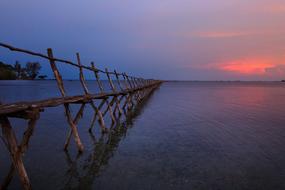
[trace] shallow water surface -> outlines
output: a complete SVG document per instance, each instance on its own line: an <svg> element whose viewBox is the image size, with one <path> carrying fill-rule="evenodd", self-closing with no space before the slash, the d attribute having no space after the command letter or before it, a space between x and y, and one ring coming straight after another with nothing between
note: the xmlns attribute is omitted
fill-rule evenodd
<svg viewBox="0 0 285 190"><path fill-rule="evenodd" d="M62 149L68 128L62 107L45 109L38 122L27 153L25 154L24 161L34 189L139 189L211 189L215 190L242 189L285 189L285 87L285 83L271 82L166 82L142 105L135 110L132 117L115 128L113 132L105 136L100 135L98 124L93 135L87 132L93 114L90 108L86 110L83 118L78 125L79 132L85 146L85 152L79 157L76 153L76 147L73 142L69 149L69 153L65 153ZM59 95L53 81L19 81L0 82L0 101L5 102L28 99L40 99ZM10 161L7 152L4 146L0 143L0 183L9 171ZM24 122L15 118L12 122L19 138L24 130ZM17 176L15 176L9 189L17 189L21 187ZM70 82L69 88L75 93L79 93L78 82Z"/></svg>

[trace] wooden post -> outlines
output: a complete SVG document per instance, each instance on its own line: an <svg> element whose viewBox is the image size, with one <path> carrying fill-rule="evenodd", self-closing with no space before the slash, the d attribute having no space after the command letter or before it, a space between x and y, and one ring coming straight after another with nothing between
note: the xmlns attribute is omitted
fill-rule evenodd
<svg viewBox="0 0 285 190"><path fill-rule="evenodd" d="M91 124L89 128L89 132L92 132L92 130L96 120L96 118L98 114L96 111L95 113L92 120ZM108 99L103 99L98 107L98 108L100 111L106 101Z"/></svg>
<svg viewBox="0 0 285 190"><path fill-rule="evenodd" d="M128 101L128 110L132 110L130 109L132 108L134 103L133 103L132 99L133 93L128 93L127 99ZM134 87L133 86L133 85L130 81L129 77L125 72L124 74L125 78L126 78L129 85L129 87L128 89L136 88Z"/></svg>
<svg viewBox="0 0 285 190"><path fill-rule="evenodd" d="M85 82L83 71L80 59L80 57L79 53L76 53L77 58L77 62L79 66L79 69L80 81L86 95L90 93L89 92L87 86Z"/></svg>
<svg viewBox="0 0 285 190"><path fill-rule="evenodd" d="M133 84L134 88L135 88L139 87L137 83L135 82L135 78L133 77L129 77L132 79L130 80ZM140 98L140 96L139 91L135 91L137 92L134 92L135 97L137 101L138 102Z"/></svg>
<svg viewBox="0 0 285 190"><path fill-rule="evenodd" d="M103 133L105 133L107 130L105 126L104 117L103 119L101 111L96 107L96 106L93 101L92 99L90 102L91 107L94 109L95 113L97 113L99 117L99 122ZM80 67L80 80L82 85L84 89L85 94L88 95L89 93L87 86L85 82L85 81L81 65L80 60L79 53L77 53L77 56L78 64Z"/></svg>
<svg viewBox="0 0 285 190"><path fill-rule="evenodd" d="M110 74L108 71L107 67L105 70L105 71L110 85L113 92L116 92L116 89L111 79ZM115 109L113 113L117 110L118 110L120 116L121 115L123 114L123 112L120 107L120 103L118 101L117 97L115 97L116 105L115 104Z"/></svg>
<svg viewBox="0 0 285 190"><path fill-rule="evenodd" d="M100 123L102 133L104 133L108 131L105 125L104 119L101 112L95 105L91 103L92 108L94 109L99 118L99 125Z"/></svg>
<svg viewBox="0 0 285 190"><path fill-rule="evenodd" d="M110 106L111 108L115 102L116 97L114 95L113 97L110 103L109 102ZM103 113L103 118L105 116L108 110L108 107Z"/></svg>
<svg viewBox="0 0 285 190"><path fill-rule="evenodd" d="M72 133L74 137L75 142L78 148L79 153L80 152L83 152L84 148L84 147L81 141L78 133L76 124L73 123L72 117L70 111L69 105L67 104L63 105L65 106L65 111L67 118L67 120L71 128L72 132Z"/></svg>
<svg viewBox="0 0 285 190"><path fill-rule="evenodd" d="M115 87L110 77L110 75L107 68L105 68L105 70L109 83L111 88L113 92L117 92L116 91Z"/></svg>
<svg viewBox="0 0 285 190"><path fill-rule="evenodd" d="M65 92L65 91L63 83L62 78L56 66L55 62L53 58L53 53L51 48L49 48L47 49L48 57L51 59L49 59L51 67L57 82L58 87L63 97L66 95Z"/></svg>
<svg viewBox="0 0 285 190"><path fill-rule="evenodd" d="M117 80L118 86L119 86L122 91L123 89L121 85L118 73L117 73L115 69L114 72Z"/></svg>
<svg viewBox="0 0 285 190"><path fill-rule="evenodd" d="M75 117L73 121L74 124L77 125L80 119L81 118L82 118L85 106L85 103L81 104L81 106ZM71 139L72 134L72 130L70 129L67 136L66 141L64 145L64 150L67 150L69 144Z"/></svg>
<svg viewBox="0 0 285 190"><path fill-rule="evenodd" d="M130 84L128 80L127 82L127 77L126 73L123 73L122 75L124 79L125 86L127 90L131 89L131 85ZM130 94L129 92L126 96L125 102L122 107L125 112L125 107L127 104L129 108L130 102Z"/></svg>
<svg viewBox="0 0 285 190"><path fill-rule="evenodd" d="M130 81L129 76L125 74L125 76L129 84L130 88L131 89L136 87L133 87L131 82Z"/></svg>
<svg viewBox="0 0 285 190"><path fill-rule="evenodd" d="M21 184L22 182L23 189L27 190L31 190L31 185L25 168L22 159L22 155L21 151L18 146L16 136L7 117L1 117L0 120L2 128L2 132L4 137L6 140L10 154L11 158L12 158L12 162L17 171L20 178Z"/></svg>
<svg viewBox="0 0 285 190"><path fill-rule="evenodd" d="M94 62L91 62L91 66L94 72L96 79L98 85L101 92L102 94L104 91L104 89L99 77L99 75L97 69L95 67Z"/></svg>
<svg viewBox="0 0 285 190"><path fill-rule="evenodd" d="M121 105L121 101L125 98L125 95L122 95L119 100L119 104ZM122 111L125 115L126 116L125 112L122 110ZM119 113L119 118L121 116ZM123 105L124 105L124 104L123 103ZM123 109L123 106L122 107Z"/></svg>
<svg viewBox="0 0 285 190"><path fill-rule="evenodd" d="M98 85L101 92L102 93L104 93L104 91L102 83L101 83L97 69L96 70L95 66L93 62L91 62L91 66L94 72L96 79ZM112 107L111 107L109 102L107 98L106 101L107 105L112 121L113 124L115 121L115 116L114 118Z"/></svg>
<svg viewBox="0 0 285 190"><path fill-rule="evenodd" d="M126 80L126 74L124 72L122 75L124 79L124 82L126 89L129 89L129 86Z"/></svg>
<svg viewBox="0 0 285 190"><path fill-rule="evenodd" d="M22 141L19 147L20 147L21 153L25 153L29 145L29 143L30 139L34 132L34 129L36 125L36 123L40 116L39 114L39 110L33 110L32 116L33 117L29 119L28 123L28 127L26 131L24 133Z"/></svg>
<svg viewBox="0 0 285 190"><path fill-rule="evenodd" d="M29 145L29 143L30 139L33 134L36 123L36 122L39 118L39 110L33 110L31 116L30 114L31 118L30 118L28 123L28 127L27 129L24 133L23 137L21 141L21 143L18 147L21 154L23 155L26 151ZM13 162L10 166L9 172L7 176L5 178L4 182L1 184L0 189L3 190L7 188L11 181L14 175L15 168L13 164ZM9 148L8 149L9 151Z"/></svg>
<svg viewBox="0 0 285 190"><path fill-rule="evenodd" d="M83 151L84 147L80 139L77 129L76 125L73 123L72 118L70 111L69 104L64 104L66 117L72 131L72 133L74 136L75 141L78 148L78 151L81 152ZM65 97L65 92L63 84L62 78L57 68L53 57L53 53L51 48L50 48L47 50L50 63L51 67L57 82L58 86L63 97Z"/></svg>

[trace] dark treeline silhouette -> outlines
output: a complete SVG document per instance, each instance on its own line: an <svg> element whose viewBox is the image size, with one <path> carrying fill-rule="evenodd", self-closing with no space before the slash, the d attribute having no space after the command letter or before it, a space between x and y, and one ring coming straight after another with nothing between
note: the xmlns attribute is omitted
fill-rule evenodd
<svg viewBox="0 0 285 190"><path fill-rule="evenodd" d="M16 79L16 75L13 69L14 69L13 66L6 64L5 64L2 62L0 62L0 80L12 80Z"/></svg>
<svg viewBox="0 0 285 190"><path fill-rule="evenodd" d="M36 62L27 62L25 66L22 66L17 60L16 63L14 65L6 64L0 61L0 80L33 80L37 78L37 77L40 79L44 79L48 76L44 75L39 75L39 70L40 72L41 67L40 63Z"/></svg>

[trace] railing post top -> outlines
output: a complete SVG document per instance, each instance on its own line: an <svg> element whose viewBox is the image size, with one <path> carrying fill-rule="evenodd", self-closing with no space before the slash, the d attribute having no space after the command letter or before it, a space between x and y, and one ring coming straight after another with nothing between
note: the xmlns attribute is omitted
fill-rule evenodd
<svg viewBox="0 0 285 190"><path fill-rule="evenodd" d="M76 54L77 60L78 65L81 66L80 56L81 55L77 52ZM79 68L82 69L81 67Z"/></svg>
<svg viewBox="0 0 285 190"><path fill-rule="evenodd" d="M51 56L52 58L53 54L52 48L47 48L48 56L50 57Z"/></svg>

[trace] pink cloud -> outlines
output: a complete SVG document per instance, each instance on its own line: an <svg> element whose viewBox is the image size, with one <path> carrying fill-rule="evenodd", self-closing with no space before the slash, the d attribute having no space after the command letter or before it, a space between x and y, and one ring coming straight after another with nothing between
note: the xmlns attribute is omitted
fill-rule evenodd
<svg viewBox="0 0 285 190"><path fill-rule="evenodd" d="M233 60L222 63L217 65L219 69L224 71L229 72L237 73L245 75L256 75L279 76L285 75L285 61L283 65L280 59L274 58L258 57L260 58L246 58Z"/></svg>
<svg viewBox="0 0 285 190"><path fill-rule="evenodd" d="M226 31L211 31L207 32L195 32L194 35L195 37L206 38L231 38L236 37L247 36L252 34L252 32L242 32Z"/></svg>

